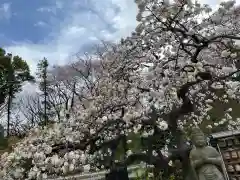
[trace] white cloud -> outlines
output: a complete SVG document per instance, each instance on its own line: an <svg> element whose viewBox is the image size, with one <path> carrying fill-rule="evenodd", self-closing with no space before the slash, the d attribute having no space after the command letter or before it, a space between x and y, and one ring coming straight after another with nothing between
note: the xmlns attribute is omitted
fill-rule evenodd
<svg viewBox="0 0 240 180"><path fill-rule="evenodd" d="M35 70L37 62L44 57L48 58L51 64L64 64L68 59L72 55L79 52L84 45L88 45L101 39L110 40L119 40L121 37L129 35L136 25L135 16L136 18L137 8L133 0L101 0L103 1L95 0L81 0L80 4L78 0L72 0L72 2L64 5L65 0L56 0L55 6L38 8L38 11L45 13L56 13L55 9L59 9L65 12L64 18L59 20L59 24L55 23L49 36L41 42L36 44L29 42L16 42L10 46L4 47L6 50L22 57L28 61L33 71ZM36 25L43 25L46 24L40 21ZM115 12L115 9L119 9L118 13ZM68 9L64 8L68 5Z"/></svg>
<svg viewBox="0 0 240 180"><path fill-rule="evenodd" d="M38 21L38 22L34 24L34 26L43 27L47 26L47 23L43 21Z"/></svg>
<svg viewBox="0 0 240 180"><path fill-rule="evenodd" d="M12 15L11 10L11 3L3 3L0 7L0 19L10 19Z"/></svg>
<svg viewBox="0 0 240 180"><path fill-rule="evenodd" d="M38 61L44 57L48 58L52 64L62 64L66 63L70 56L79 51L85 44L89 45L90 42L96 42L96 40L103 39L115 41L123 37L129 36L131 32L136 26L136 21L137 7L133 0L73 0L69 1L61 0L55 0L54 6L44 7L39 8L37 12L52 15L50 14L56 15L57 10L62 10L65 14L65 18L58 20L60 21L52 26L52 31L47 38L39 43L23 42L16 42L9 46L3 47L8 51L20 56L27 60L32 71L35 71ZM11 4L4 3L0 8L0 18L11 18ZM36 92L37 86L28 83L24 85L23 90L19 95L20 96L27 92ZM212 7L216 4L218 0L199 0L203 3L207 3L211 2ZM40 21L34 25L40 26L46 23ZM108 30L110 25L115 30ZM118 9L118 13L114 12L116 7ZM68 9L65 9L66 5L69 6ZM238 5L240 0L237 0Z"/></svg>
<svg viewBox="0 0 240 180"><path fill-rule="evenodd" d="M112 40L117 39L120 37L125 37L129 35L135 28L137 23L136 20L137 11L138 11L135 3L131 0L112 0L113 2L117 4L120 9L120 12L117 17L116 15L113 19L113 23L115 28L119 30L112 34L110 34L110 37Z"/></svg>
<svg viewBox="0 0 240 180"><path fill-rule="evenodd" d="M93 42L94 44L98 40L102 39L114 41L118 40L122 37L128 36L135 27L137 23L135 19L137 12L137 7L133 0L80 0L72 0L71 2L63 0L52 0L55 4L48 7L42 7L38 9L39 13L47 13L55 15L57 10L58 10L64 13L64 18L61 19L51 27L52 31L44 40L38 43L24 42L18 42L10 46L4 47L7 50L24 58L29 62L33 71L35 70L37 62L44 57L48 58L51 64L63 64L69 61L69 58L76 53ZM214 6L218 0L211 0L211 5ZM201 0L202 3L209 3L209 0ZM38 25L44 25L39 20ZM240 0L237 1L238 4Z"/></svg>
<svg viewBox="0 0 240 180"><path fill-rule="evenodd" d="M52 13L56 14L56 12L58 9L62 9L63 7L63 2L62 4L61 0L59 1L55 0L57 1L54 1L53 5L49 6L39 7L37 10L37 11L45 13Z"/></svg>

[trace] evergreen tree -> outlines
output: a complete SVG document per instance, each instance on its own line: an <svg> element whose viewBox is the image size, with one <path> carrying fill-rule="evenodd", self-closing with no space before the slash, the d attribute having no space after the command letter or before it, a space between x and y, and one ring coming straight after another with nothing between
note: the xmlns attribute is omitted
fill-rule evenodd
<svg viewBox="0 0 240 180"><path fill-rule="evenodd" d="M7 136L9 136L10 130L11 107L14 96L17 92L21 91L21 87L23 82L26 81L33 81L34 77L30 75L30 70L28 65L27 62L20 57L18 56L12 56L12 54L8 53L6 55L6 51L4 49L0 48L0 69L1 67L0 74L0 105L4 103L7 97Z"/></svg>
<svg viewBox="0 0 240 180"><path fill-rule="evenodd" d="M43 94L44 99L43 97L44 112L43 117L44 115L44 125L47 125L48 123L48 117L47 113L48 107L48 103L47 99L48 95L48 85L49 85L48 81L47 77L48 79L48 72L49 64L47 59L45 57L42 61L41 59L37 66L38 67L38 71L37 74L40 81L39 86L40 90L44 93Z"/></svg>

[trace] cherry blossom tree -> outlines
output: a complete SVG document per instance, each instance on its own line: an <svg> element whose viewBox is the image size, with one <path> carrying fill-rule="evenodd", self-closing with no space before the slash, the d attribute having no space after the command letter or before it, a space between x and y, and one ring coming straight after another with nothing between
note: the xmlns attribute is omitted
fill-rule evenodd
<svg viewBox="0 0 240 180"><path fill-rule="evenodd" d="M191 127L201 125L205 120L209 120L209 112L212 108L211 103L217 100L223 103L227 103L226 98L238 101L240 83L236 80L239 70L238 66L239 60L239 47L236 40L240 40L240 32L239 15L240 7L235 5L235 1L226 1L221 3L215 12L209 6L188 0L179 1L157 0L136 0L139 10L137 17L139 23L132 35L113 46L108 46L95 58L99 60L100 64L98 71L94 73L94 80L91 84L90 91L84 91L84 97L87 97L88 103L87 109L77 102L74 106L77 112L77 116L72 116L66 121L54 124L53 127L46 127L42 130L37 128L32 130L29 135L22 142L18 143L13 152L2 154L0 165L3 179L42 179L52 176L57 176L86 171L96 171L102 168L113 168L119 166L126 166L141 161L154 166L156 175L161 172L165 178L177 169L173 166L175 160L181 161L182 177L191 179L189 172L190 165L188 156L191 148L186 137ZM226 124L230 119L233 123L227 125L228 129L239 128L239 119L232 119L229 108L222 120ZM142 147L133 152L130 148L132 142L130 138L133 134L140 136L143 143ZM119 146L123 149L123 156L116 158L116 153Z"/></svg>

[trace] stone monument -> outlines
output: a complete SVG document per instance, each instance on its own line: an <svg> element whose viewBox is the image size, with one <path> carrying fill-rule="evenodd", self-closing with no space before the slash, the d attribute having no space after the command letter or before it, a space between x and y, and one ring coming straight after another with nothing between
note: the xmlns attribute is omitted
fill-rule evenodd
<svg viewBox="0 0 240 180"><path fill-rule="evenodd" d="M208 146L206 139L203 133L199 128L196 127L192 129L192 135L191 139L194 146L190 153L190 160L194 173L195 177L199 180L225 180L225 179L222 166L223 166L221 157L218 151L214 148L210 146Z"/></svg>

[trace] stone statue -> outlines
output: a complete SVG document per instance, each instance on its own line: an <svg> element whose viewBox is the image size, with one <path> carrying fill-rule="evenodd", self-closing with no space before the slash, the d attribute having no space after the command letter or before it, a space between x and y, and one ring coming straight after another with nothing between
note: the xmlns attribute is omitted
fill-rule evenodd
<svg viewBox="0 0 240 180"><path fill-rule="evenodd" d="M222 161L220 155L216 149L212 147L207 145L207 142L205 137L202 131L198 128L193 128L192 131L192 140L193 144L195 147L191 150L190 155L190 160L195 176L198 180L225 180L224 173L223 175Z"/></svg>

